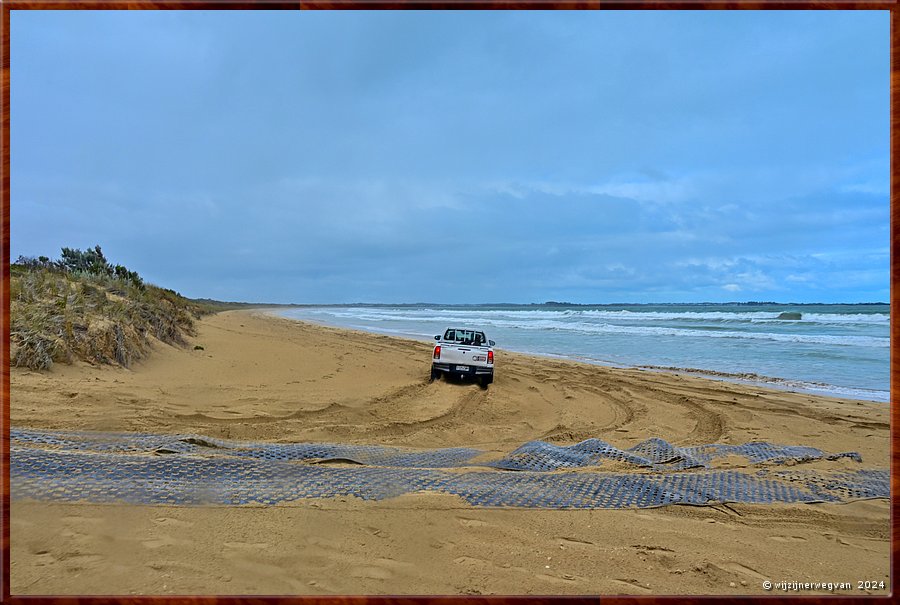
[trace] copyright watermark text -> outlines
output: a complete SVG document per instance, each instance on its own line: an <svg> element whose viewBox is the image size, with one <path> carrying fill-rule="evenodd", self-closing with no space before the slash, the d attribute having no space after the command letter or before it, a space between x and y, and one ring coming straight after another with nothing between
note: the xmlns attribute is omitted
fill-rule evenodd
<svg viewBox="0 0 900 605"><path fill-rule="evenodd" d="M775 582L764 580L762 584L763 589L767 591L799 592L804 591L825 591L829 592L859 590L884 590L887 584L882 580L848 582L842 581L812 582L785 581Z"/></svg>

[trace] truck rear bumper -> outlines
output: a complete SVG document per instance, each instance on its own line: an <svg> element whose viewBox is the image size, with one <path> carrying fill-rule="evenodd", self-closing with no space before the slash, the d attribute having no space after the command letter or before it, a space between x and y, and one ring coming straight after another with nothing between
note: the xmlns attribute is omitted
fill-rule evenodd
<svg viewBox="0 0 900 605"><path fill-rule="evenodd" d="M451 363L440 363L436 362L431 364L431 369L441 372L450 372L454 373L478 375L485 374L493 374L495 369L490 366L485 367L481 366L466 365ZM461 371L461 367L467 368Z"/></svg>
<svg viewBox="0 0 900 605"><path fill-rule="evenodd" d="M468 377L472 378L477 377L493 377L493 367L487 367L471 365L463 365L434 362L432 365L432 371L446 373L458 377ZM464 366L467 369L459 369Z"/></svg>

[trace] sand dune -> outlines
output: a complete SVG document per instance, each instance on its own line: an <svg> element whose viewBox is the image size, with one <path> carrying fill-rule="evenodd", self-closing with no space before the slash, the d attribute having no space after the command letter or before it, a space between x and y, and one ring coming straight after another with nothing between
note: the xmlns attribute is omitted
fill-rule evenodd
<svg viewBox="0 0 900 605"><path fill-rule="evenodd" d="M852 582L856 596L856 580L889 580L889 503L878 499L847 504L679 506L639 510L499 510L476 508L451 495L415 494L371 503L347 499L307 500L274 507L160 507L13 501L11 521L12 594L250 594L766 594L762 581ZM58 365L49 373L12 369L11 416L13 427L201 434L228 439L279 442L319 441L425 447L469 446L500 454L536 438L567 445L595 436L625 449L654 436L678 445L759 441L813 446L828 452L859 451L867 468L889 466L888 405L836 399L644 370L607 368L498 351L495 383L487 391L470 384L428 381L431 344L310 325L253 312L224 312L201 321L194 343L203 349L181 349L158 344L152 357L132 369ZM851 461L819 461L808 466L835 468ZM747 463L725 459L723 466Z"/></svg>

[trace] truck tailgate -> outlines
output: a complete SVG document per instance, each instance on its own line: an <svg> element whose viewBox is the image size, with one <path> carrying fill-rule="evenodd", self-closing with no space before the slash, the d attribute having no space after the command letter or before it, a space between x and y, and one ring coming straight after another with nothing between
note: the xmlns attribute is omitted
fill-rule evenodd
<svg viewBox="0 0 900 605"><path fill-rule="evenodd" d="M487 366L487 348L469 346L443 345L441 355L441 362L450 364Z"/></svg>

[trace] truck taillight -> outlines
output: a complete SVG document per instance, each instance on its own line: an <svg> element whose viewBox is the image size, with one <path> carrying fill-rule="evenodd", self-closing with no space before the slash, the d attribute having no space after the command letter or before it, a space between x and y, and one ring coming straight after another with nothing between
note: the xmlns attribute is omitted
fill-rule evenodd
<svg viewBox="0 0 900 605"><path fill-rule="evenodd" d="M441 347L442 346L438 345L434 348L433 358L436 359L440 359L441 351Z"/></svg>
<svg viewBox="0 0 900 605"><path fill-rule="evenodd" d="M487 363L492 364L494 363L494 355L493 351L488 351L487 358Z"/></svg>

